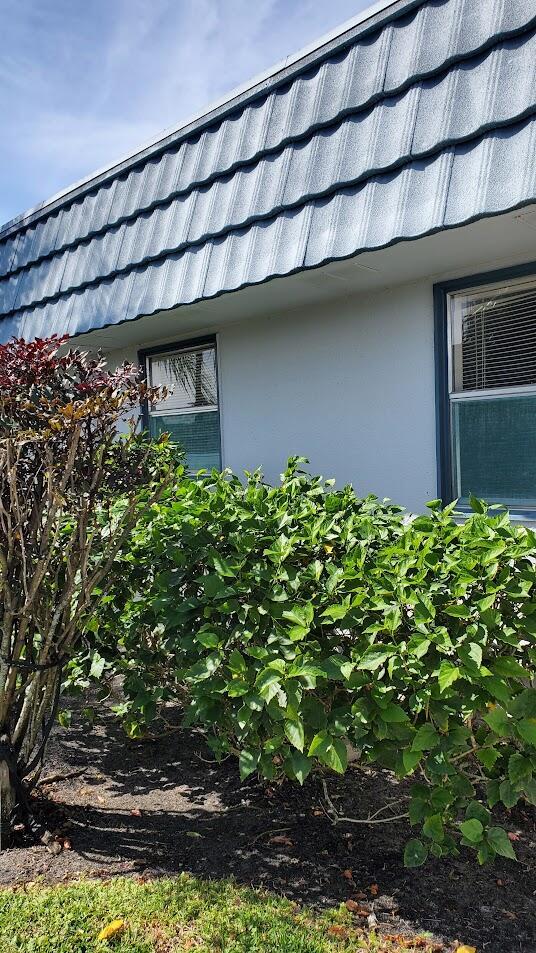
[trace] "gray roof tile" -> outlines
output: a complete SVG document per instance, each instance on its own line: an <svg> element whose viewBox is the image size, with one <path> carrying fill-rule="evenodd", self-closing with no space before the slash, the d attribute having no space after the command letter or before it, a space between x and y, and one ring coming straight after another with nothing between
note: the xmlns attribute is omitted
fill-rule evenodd
<svg viewBox="0 0 536 953"><path fill-rule="evenodd" d="M349 45L342 44L284 83L268 83L252 101L185 138L176 141L94 187L90 183L76 196L66 196L58 208L44 209L0 238L0 336L31 326L33 335L67 327L74 333L208 297L281 275L527 203L535 198L535 176L528 156L533 155L536 123L536 10L533 0L423 0L386 17L383 27L357 34Z"/></svg>

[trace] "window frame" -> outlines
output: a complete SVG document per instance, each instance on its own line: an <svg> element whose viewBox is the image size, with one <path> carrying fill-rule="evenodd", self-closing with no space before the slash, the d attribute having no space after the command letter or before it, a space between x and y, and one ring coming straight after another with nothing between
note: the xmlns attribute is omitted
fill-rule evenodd
<svg viewBox="0 0 536 953"><path fill-rule="evenodd" d="M453 369L451 359L451 330L450 303L452 295L472 291L488 285L498 285L524 278L536 278L536 260L522 264L479 273L460 278L434 284L433 289L434 311L435 387L437 480L438 494L445 506L455 500L453 478L451 404L452 399L451 384ZM514 387L467 391L463 397L460 391L456 395L455 400L492 398L496 396L518 396L522 393L536 392L534 384ZM536 506L532 508L508 508L511 519L528 522L536 520ZM468 506L459 504L459 512L471 512Z"/></svg>
<svg viewBox="0 0 536 953"><path fill-rule="evenodd" d="M137 353L138 363L141 369L144 380L149 382L149 362L151 358L175 352L184 351L210 346L214 348L215 356L217 405L205 406L197 408L177 409L166 412L160 411L150 412L149 403L146 399L141 406L141 415L142 431L149 431L151 416L180 415L218 410L218 448L220 460L220 468L223 468L223 457L221 415L221 405L219 365L217 339L217 335L204 335L206 336L185 339L162 345L139 349Z"/></svg>

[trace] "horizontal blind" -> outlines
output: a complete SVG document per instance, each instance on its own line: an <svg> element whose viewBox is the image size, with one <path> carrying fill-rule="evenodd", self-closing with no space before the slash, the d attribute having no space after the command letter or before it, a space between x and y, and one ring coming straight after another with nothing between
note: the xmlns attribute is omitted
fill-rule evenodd
<svg viewBox="0 0 536 953"><path fill-rule="evenodd" d="M217 407L217 386L216 355L214 345L175 351L154 356L150 358L149 370L150 382L153 386L166 387L170 394L166 401L155 404L152 409L184 411L196 408L209 407Z"/></svg>
<svg viewBox="0 0 536 953"><path fill-rule="evenodd" d="M454 496L465 502L472 495L509 506L534 508L536 493L536 395L522 396L507 396L454 400L451 405L453 446L454 482Z"/></svg>
<svg viewBox="0 0 536 953"><path fill-rule="evenodd" d="M465 391L536 385L536 285L524 283L516 286L468 295L456 296L453 324L453 333L454 391Z"/></svg>
<svg viewBox="0 0 536 953"><path fill-rule="evenodd" d="M195 472L201 469L221 469L220 426L217 374L216 349L214 344L205 344L197 346L188 346L149 356L148 375L151 385L165 387L169 395L163 400L152 405L149 410L149 428L152 436L168 433L171 440L183 448L188 469Z"/></svg>
<svg viewBox="0 0 536 953"><path fill-rule="evenodd" d="M163 433L168 433L171 440L181 446L185 452L187 468L191 471L202 469L221 468L219 413L215 411L199 413L171 414L157 415L150 418L150 432L152 436L156 437Z"/></svg>

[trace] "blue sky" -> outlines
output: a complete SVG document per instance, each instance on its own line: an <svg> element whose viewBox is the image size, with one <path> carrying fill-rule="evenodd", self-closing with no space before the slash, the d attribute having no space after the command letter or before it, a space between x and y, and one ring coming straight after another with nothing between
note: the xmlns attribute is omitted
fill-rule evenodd
<svg viewBox="0 0 536 953"><path fill-rule="evenodd" d="M136 149L168 127L176 126L196 111L369 6L372 0L0 0L0 113L3 130L0 139L0 224L86 175Z"/></svg>

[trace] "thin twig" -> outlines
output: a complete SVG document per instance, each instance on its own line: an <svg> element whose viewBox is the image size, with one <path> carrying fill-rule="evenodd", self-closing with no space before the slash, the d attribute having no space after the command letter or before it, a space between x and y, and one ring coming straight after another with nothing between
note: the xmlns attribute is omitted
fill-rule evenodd
<svg viewBox="0 0 536 953"><path fill-rule="evenodd" d="M36 786L43 786L57 783L61 781L65 781L82 775L87 773L87 768L84 768L76 770L63 774L52 774L40 779L36 782Z"/></svg>
<svg viewBox="0 0 536 953"><path fill-rule="evenodd" d="M194 752L194 755L197 759L206 764L217 765L222 763L230 758L232 754L228 754L218 760L219 759L211 759L203 757L199 752Z"/></svg>
<svg viewBox="0 0 536 953"><path fill-rule="evenodd" d="M286 827L264 831L259 834L251 841L251 845L253 845L259 840L264 837L268 835L276 835L292 829L288 826Z"/></svg>
<svg viewBox="0 0 536 953"><path fill-rule="evenodd" d="M326 782L323 778L322 783L324 796L328 809L327 813L334 825L338 823L348 823L366 825L387 823L398 820L408 818L410 814L406 813L381 818L376 815L387 808L383 808L366 818L354 818L341 815L335 807L329 795Z"/></svg>
<svg viewBox="0 0 536 953"><path fill-rule="evenodd" d="M402 797L404 798L395 799L387 804L381 807L375 812L369 816L369 820L376 818L380 814L392 808L395 804L399 804L404 802L408 800L408 797Z"/></svg>

